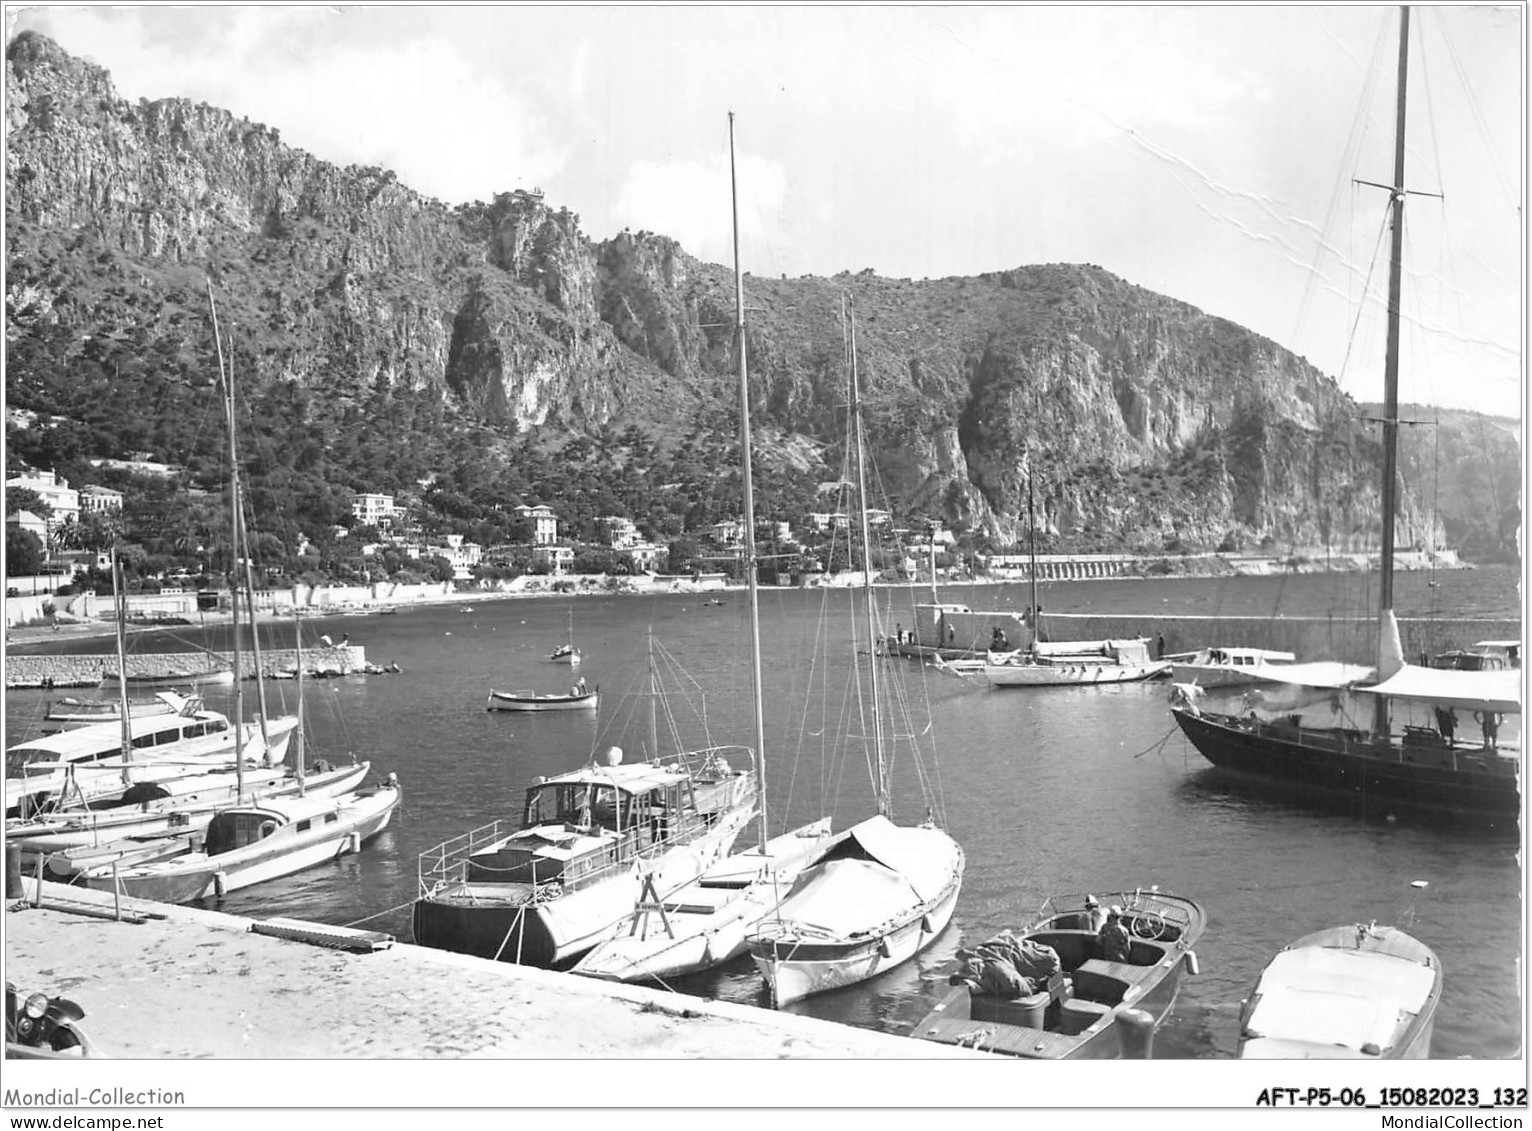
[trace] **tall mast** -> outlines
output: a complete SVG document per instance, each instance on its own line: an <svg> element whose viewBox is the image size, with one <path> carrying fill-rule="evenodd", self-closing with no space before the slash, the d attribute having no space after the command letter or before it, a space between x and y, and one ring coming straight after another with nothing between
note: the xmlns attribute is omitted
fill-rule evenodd
<svg viewBox="0 0 1532 1131"><path fill-rule="evenodd" d="M866 498L864 441L857 359L854 308L849 313L850 372L850 403L857 489L859 521L863 550L863 588L865 600L869 645L873 642L876 621L872 575L872 548ZM871 717L875 756L877 801L879 815L892 819L887 767L882 734L878 657L870 646L870 665Z"/></svg>
<svg viewBox="0 0 1532 1131"><path fill-rule="evenodd" d="M1392 611L1397 461L1399 352L1402 275L1402 249L1405 195L1405 155L1408 40L1410 8L1402 7L1398 63L1395 159L1391 204L1392 220L1385 368L1385 406L1383 423L1384 465L1382 488L1383 526L1380 591L1380 612Z"/></svg>
<svg viewBox="0 0 1532 1131"><path fill-rule="evenodd" d="M243 763L244 752L243 717L243 690L239 626L239 559L241 547L240 533L241 500L239 486L234 398L231 375L226 371L216 308L210 278L207 284L220 377L224 389L230 462L231 557L229 574L234 685L234 734L237 795L242 797L244 786Z"/></svg>
<svg viewBox="0 0 1532 1131"><path fill-rule="evenodd" d="M116 623L115 628L118 670L119 708L121 723L122 776L125 783L130 783L129 767L132 757L131 719L125 667L126 639L125 587L115 542L111 550L111 566L114 592L116 597Z"/></svg>
<svg viewBox="0 0 1532 1131"><path fill-rule="evenodd" d="M1040 620L1037 593L1036 529L1032 472L1028 455L1027 469L1030 567L1029 565L1032 644L1034 652L1036 643L1040 637Z"/></svg>
<svg viewBox="0 0 1532 1131"><path fill-rule="evenodd" d="M1400 15L1394 176L1390 190L1391 238L1385 365L1385 400L1382 426L1383 432L1384 462L1381 488L1382 530L1378 656L1377 677L1385 681L1403 664L1397 624L1393 610L1393 576L1397 472L1399 345L1401 315L1402 253L1405 194L1405 149L1408 60L1409 6L1400 9ZM1387 736L1391 728L1388 699L1378 695L1375 702L1373 730L1376 735Z"/></svg>
<svg viewBox="0 0 1532 1131"><path fill-rule="evenodd" d="M303 652L300 608L295 602L294 615L296 646L296 661L295 670L298 724L296 730L295 772L300 796L306 794L305 772L306 747L305 740L304 692L304 656Z"/></svg>
<svg viewBox="0 0 1532 1131"><path fill-rule="evenodd" d="M736 310L735 338L740 395L740 440L743 507L745 529L743 566L747 582L750 612L752 699L755 748L757 752L757 775L759 794L759 841L764 852L768 836L759 609L753 490L744 296L740 263L737 191L734 139L734 113L728 113L730 150L731 210Z"/></svg>

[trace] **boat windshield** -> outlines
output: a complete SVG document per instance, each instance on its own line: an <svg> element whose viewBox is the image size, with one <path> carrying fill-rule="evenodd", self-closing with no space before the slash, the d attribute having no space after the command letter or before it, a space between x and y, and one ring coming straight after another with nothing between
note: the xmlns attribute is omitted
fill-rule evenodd
<svg viewBox="0 0 1532 1131"><path fill-rule="evenodd" d="M6 752L6 778L21 778L38 771L32 768L35 763L44 762L52 763L58 760L58 754L34 747L27 749L14 749Z"/></svg>

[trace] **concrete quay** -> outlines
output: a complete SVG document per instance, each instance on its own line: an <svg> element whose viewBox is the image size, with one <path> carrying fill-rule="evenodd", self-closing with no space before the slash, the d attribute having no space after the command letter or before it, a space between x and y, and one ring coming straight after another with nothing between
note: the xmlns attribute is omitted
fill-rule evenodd
<svg viewBox="0 0 1532 1131"><path fill-rule="evenodd" d="M82 1027L107 1056L122 1059L318 1059L335 1060L509 1058L550 1059L900 1059L993 1061L984 1054L767 1010L502 963L399 943L367 954L251 933L256 920L188 907L124 900L123 911L151 915L136 922L115 920L113 894L44 882L41 907L33 906L39 885L23 877L23 898L8 900L4 923L5 977L23 990L62 993L86 1009Z"/></svg>
<svg viewBox="0 0 1532 1131"><path fill-rule="evenodd" d="M118 660L114 653L94 654L56 654L6 655L4 676L6 688L60 688L93 687L101 684L106 671L116 671ZM232 652L142 654L128 655L125 669L130 676L163 676L208 665L235 666ZM303 660L306 672L327 671L347 675L363 671L367 664L365 647L353 645L304 649ZM262 650L261 671L268 678L295 668L299 657L295 649ZM241 679L255 678L254 657L242 653L237 676ZM144 690L134 690L133 695L144 695ZM186 690L180 686L169 690Z"/></svg>

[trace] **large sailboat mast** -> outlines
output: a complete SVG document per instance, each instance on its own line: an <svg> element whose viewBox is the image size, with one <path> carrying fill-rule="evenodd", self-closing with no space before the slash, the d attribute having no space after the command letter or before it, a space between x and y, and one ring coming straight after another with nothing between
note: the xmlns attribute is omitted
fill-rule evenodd
<svg viewBox="0 0 1532 1131"><path fill-rule="evenodd" d="M743 566L748 588L752 668L752 702L759 796L759 841L764 852L768 840L763 697L762 686L755 519L754 511L744 297L739 248L739 232L734 137L734 113L728 113L730 150L731 210L736 308L735 338L740 397L740 446L744 525Z"/></svg>
<svg viewBox="0 0 1532 1131"><path fill-rule="evenodd" d="M1402 7L1398 63L1395 160L1391 199L1391 240L1385 364L1385 408L1383 422L1384 466L1382 486L1383 526L1381 558L1380 608L1385 614L1393 608L1393 574L1397 464L1399 351L1402 276L1402 252L1405 194L1405 146L1409 16L1410 8Z"/></svg>
<svg viewBox="0 0 1532 1131"><path fill-rule="evenodd" d="M1399 353L1401 313L1402 263L1405 191L1405 148L1408 60L1409 6L1401 7L1397 81L1395 155L1393 179L1390 191L1391 239L1384 380L1385 384L1384 412L1382 421L1384 457L1381 491L1382 527L1380 569L1377 679L1386 680L1404 664L1393 607L1393 585L1397 475ZM1390 728L1388 699L1378 695L1374 715L1374 732L1385 736Z"/></svg>
<svg viewBox="0 0 1532 1131"><path fill-rule="evenodd" d="M881 702L879 682L879 659L875 645L876 610L874 602L872 548L866 494L865 451L857 358L855 317L853 308L848 310L850 365L850 411L857 490L859 526L863 550L863 584L868 630L872 736L874 745L877 801L879 814L892 820L887 761L884 748L881 720Z"/></svg>
<svg viewBox="0 0 1532 1131"><path fill-rule="evenodd" d="M207 285L221 383L225 394L230 468L231 550L229 577L231 601L231 625L234 683L234 744L237 796L244 796L244 740L243 719L244 711L240 640L239 558L241 551L241 501L238 472L235 406L231 375L226 370L216 307L210 278Z"/></svg>

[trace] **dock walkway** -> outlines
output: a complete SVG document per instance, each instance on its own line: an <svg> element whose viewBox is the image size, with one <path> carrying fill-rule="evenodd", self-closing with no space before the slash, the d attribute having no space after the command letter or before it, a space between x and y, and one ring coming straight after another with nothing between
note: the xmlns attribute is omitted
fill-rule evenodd
<svg viewBox="0 0 1532 1131"><path fill-rule="evenodd" d="M83 1027L108 1056L131 1059L393 1059L536 1058L542 1059L973 1058L972 1052L733 1003L721 1002L491 961L400 943L369 953L356 953L252 933L254 920L201 909L125 900L122 905L156 916L133 922L113 920L113 895L44 882L42 907L34 907L36 881L24 879L25 899L6 901L5 977L25 990L67 994L88 1012Z"/></svg>

